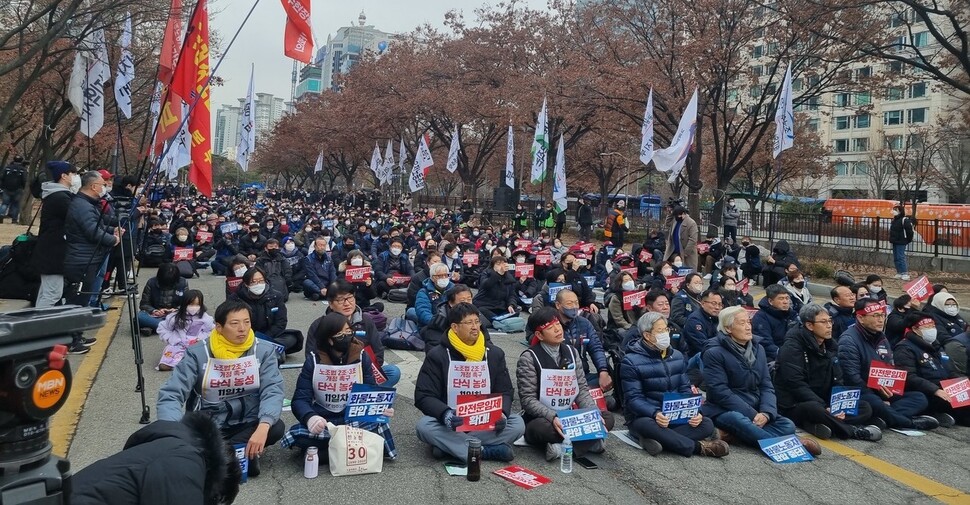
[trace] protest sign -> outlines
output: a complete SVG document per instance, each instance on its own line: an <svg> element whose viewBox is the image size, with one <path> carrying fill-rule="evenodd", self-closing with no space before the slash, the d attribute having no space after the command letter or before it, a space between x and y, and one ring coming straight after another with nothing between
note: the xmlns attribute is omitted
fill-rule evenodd
<svg viewBox="0 0 970 505"><path fill-rule="evenodd" d="M347 423L354 422L363 422L386 423L390 420L384 413L387 409L392 407L396 394L396 389L364 384L353 384L345 413L345 419Z"/></svg>
<svg viewBox="0 0 970 505"><path fill-rule="evenodd" d="M346 269L345 277L348 282L355 283L362 283L371 280L371 272L370 267L350 267Z"/></svg>
<svg viewBox="0 0 970 505"><path fill-rule="evenodd" d="M634 306L642 308L646 306L646 299L647 291L641 291L623 292L623 306L624 310L632 310Z"/></svg>
<svg viewBox="0 0 970 505"><path fill-rule="evenodd" d="M763 453L772 459L775 463L794 463L806 461L811 461L814 459L803 446L797 436L792 435L760 440L758 441Z"/></svg>
<svg viewBox="0 0 970 505"><path fill-rule="evenodd" d="M671 426L686 424L694 417L698 414L703 400L702 396L698 395L697 396L673 393L664 393L661 411L669 420Z"/></svg>
<svg viewBox="0 0 970 505"><path fill-rule="evenodd" d="M904 393L907 374L906 370L899 370L885 363L875 360L871 360L867 386L870 388L878 390L882 387L887 387L894 395L901 395Z"/></svg>
<svg viewBox="0 0 970 505"><path fill-rule="evenodd" d="M532 489L551 482L550 479L534 472L518 466L511 466L496 470L493 473L525 489Z"/></svg>
<svg viewBox="0 0 970 505"><path fill-rule="evenodd" d="M950 379L941 381L944 391L950 398L950 403L953 408L960 408L970 405L970 379L965 377L963 378Z"/></svg>
<svg viewBox="0 0 970 505"><path fill-rule="evenodd" d="M502 394L492 394L488 395L458 395L455 413L464 420L463 424L455 430L461 432L484 431L495 430L495 424L502 418Z"/></svg>
<svg viewBox="0 0 970 505"><path fill-rule="evenodd" d="M600 411L597 409L585 409L583 410L567 410L559 411L558 415L564 435L573 442L589 440L604 439L608 436Z"/></svg>
<svg viewBox="0 0 970 505"><path fill-rule="evenodd" d="M535 266L532 264L525 263L521 264L515 264L515 270L514 275L516 279L524 277L529 278L533 278Z"/></svg>
<svg viewBox="0 0 970 505"><path fill-rule="evenodd" d="M830 402L830 414L835 415L842 413L852 416L858 414L858 403L861 397L861 389L841 386L834 386L832 390Z"/></svg>

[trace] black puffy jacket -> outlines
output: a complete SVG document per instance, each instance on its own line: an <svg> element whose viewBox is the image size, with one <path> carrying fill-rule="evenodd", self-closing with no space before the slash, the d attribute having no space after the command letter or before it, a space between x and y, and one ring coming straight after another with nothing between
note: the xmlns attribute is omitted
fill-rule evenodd
<svg viewBox="0 0 970 505"><path fill-rule="evenodd" d="M272 339L283 333L287 328L288 319L286 306L283 300L283 295L268 285L263 295L258 297L250 293L246 285L241 285L231 299L245 302L250 307L252 331L264 334Z"/></svg>
<svg viewBox="0 0 970 505"><path fill-rule="evenodd" d="M795 407L798 403L813 402L828 406L830 402L832 387L842 385L842 372L838 362L836 341L832 338L825 340L822 346L818 345L814 334L802 327L795 327L790 330L778 352L774 381L778 407L782 412Z"/></svg>

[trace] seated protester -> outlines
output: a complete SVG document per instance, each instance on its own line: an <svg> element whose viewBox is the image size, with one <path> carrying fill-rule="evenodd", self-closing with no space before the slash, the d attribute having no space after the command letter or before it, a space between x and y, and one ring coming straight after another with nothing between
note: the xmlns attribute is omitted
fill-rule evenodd
<svg viewBox="0 0 970 505"><path fill-rule="evenodd" d="M738 289L736 280L732 277L727 276L723 276L719 278L718 291L722 296L723 303L724 307L737 306L753 307L753 297L749 294L745 294Z"/></svg>
<svg viewBox="0 0 970 505"><path fill-rule="evenodd" d="M924 313L913 310L906 318L908 329L903 340L894 347L894 360L897 367L907 372L905 390L921 393L929 403L926 413L936 419L941 427L951 427L958 423L962 426L970 426L970 410L963 408L953 408L950 402L950 397L943 389L941 381L962 377L951 366L951 359L946 355L937 339L938 334L934 320Z"/></svg>
<svg viewBox="0 0 970 505"><path fill-rule="evenodd" d="M790 267L800 269L801 265L788 242L783 239L775 243L771 256L765 259L766 264L763 270L762 285L766 287L777 282L787 275Z"/></svg>
<svg viewBox="0 0 970 505"><path fill-rule="evenodd" d="M915 310L919 310L919 303L913 301L912 297L908 294L904 294L899 297L895 298L892 304L893 309L887 317L885 333L892 347L902 340L906 330L906 315ZM938 334L939 339L943 344L944 336Z"/></svg>
<svg viewBox="0 0 970 505"><path fill-rule="evenodd" d="M719 291L709 290L700 295L700 310L696 310L688 317L684 327L684 335L687 345L687 357L699 356L707 347L708 343L717 336L718 316L723 307L723 302Z"/></svg>
<svg viewBox="0 0 970 505"><path fill-rule="evenodd" d="M382 303L372 304L372 300L377 297L372 275L371 278L361 282L356 282L351 284L355 290L356 304L363 309L367 309L373 307L382 313L384 308ZM366 267L371 268L371 264L366 260L363 253L358 250L353 250L348 253L347 259L339 264L337 268L338 280L342 279L346 279L346 272L348 268L355 268Z"/></svg>
<svg viewBox="0 0 970 505"><path fill-rule="evenodd" d="M695 273L691 273L685 277L681 290L673 298L671 302L671 313L670 318L672 322L680 327L685 328L687 319L694 311L700 307L700 302L697 298L704 292L702 275ZM692 355L700 350L690 353Z"/></svg>
<svg viewBox="0 0 970 505"><path fill-rule="evenodd" d="M706 275L712 274L715 267L715 262L719 260L718 252L723 253L723 248L716 248L720 241L715 233L709 231L705 240L697 244L702 247L706 245L706 252L702 253L698 252L698 270Z"/></svg>
<svg viewBox="0 0 970 505"><path fill-rule="evenodd" d="M669 257L667 261L674 267L674 271L675 275L681 276L686 275L694 271L688 265L686 267L680 254L675 253Z"/></svg>
<svg viewBox="0 0 970 505"><path fill-rule="evenodd" d="M881 277L876 274L869 274L865 280L865 284L868 290L870 298L872 298L885 303L887 299L887 295L883 287L883 282Z"/></svg>
<svg viewBox="0 0 970 505"><path fill-rule="evenodd" d="M460 258L461 251L457 244L453 242L447 244L443 244L441 249L443 262L447 265L452 276L452 280L455 282L460 282L464 273L464 266Z"/></svg>
<svg viewBox="0 0 970 505"><path fill-rule="evenodd" d="M741 270L745 278L756 279L763 269L763 264L760 257L760 249L756 244L752 244L750 237L742 237L741 242L745 257L745 261L741 265Z"/></svg>
<svg viewBox="0 0 970 505"><path fill-rule="evenodd" d="M392 289L402 288L406 286L404 283L391 285L393 277L412 277L414 274L414 270L407 256L403 251L403 242L399 237L395 237L390 240L388 250L380 253L375 259L374 264L374 273L376 280L376 291L378 296L386 298L388 292Z"/></svg>
<svg viewBox="0 0 970 505"><path fill-rule="evenodd" d="M564 330L566 343L577 349L582 359L583 368L586 374L587 382L591 387L599 387L605 392L612 389L612 379L608 372L607 360L602 341L591 322L580 314L580 306L578 298L574 292L566 289L558 292L556 296L555 306L559 313ZM591 371L589 365L590 357L595 368Z"/></svg>
<svg viewBox="0 0 970 505"><path fill-rule="evenodd" d="M159 421L179 421L185 411L199 411L210 416L219 426L224 440L231 444L246 444L245 452L249 460L248 475L255 478L260 472L259 459L266 447L273 445L283 437L285 428L280 418L284 399L283 384L274 346L256 338L250 324L249 306L241 301L231 300L220 305L215 312L215 327L208 339L188 348L185 356L159 390L156 410ZM243 371L245 376L255 378L242 388L228 389L214 381L205 380L216 365L231 367Z"/></svg>
<svg viewBox="0 0 970 505"><path fill-rule="evenodd" d="M426 353L432 347L440 344L446 336L450 326L447 318L451 308L463 303L472 304L473 299L472 290L463 284L454 284L452 288L448 289L444 294L445 298L445 302L439 305L435 315L427 326L421 329L421 338L425 341L426 347ZM487 327L483 326L481 330L485 337L487 344L491 345L490 335Z"/></svg>
<svg viewBox="0 0 970 505"><path fill-rule="evenodd" d="M670 335L670 348L675 349L686 355L687 351L687 346L686 339L683 335L683 330L669 319L670 309L669 296L665 291L652 290L647 293L646 302L646 311L660 314L666 322ZM622 334L622 338L621 349L626 349L632 342L642 337L636 324L635 325Z"/></svg>
<svg viewBox="0 0 970 505"><path fill-rule="evenodd" d="M664 262L654 269L652 275L645 279L648 285L650 290L667 290L667 279L674 277L675 267L669 262ZM676 294L680 290L676 287L672 287L670 291L672 294Z"/></svg>
<svg viewBox="0 0 970 505"><path fill-rule="evenodd" d="M249 233L241 237L239 241L239 252L245 256L250 261L255 262L258 256L264 252L267 238L261 235L259 225L254 223L248 226Z"/></svg>
<svg viewBox="0 0 970 505"><path fill-rule="evenodd" d="M255 265L263 270L266 280L272 288L282 296L284 302L288 300L289 292L289 287L292 281L292 270L290 265L285 259L280 251L280 242L274 238L266 240L264 252L256 259Z"/></svg>
<svg viewBox="0 0 970 505"><path fill-rule="evenodd" d="M363 350L366 344L355 336L347 318L340 313L332 312L320 318L313 338L316 348L308 352L292 397L292 411L298 422L290 428L280 444L286 448L299 447L304 453L309 446L318 448L322 461L327 461L330 435L326 424L347 425L345 418L349 394L324 393L326 391L340 391L349 384L340 384L340 379L330 373L349 368L355 370L355 375L350 378L350 382L377 385L373 374L369 355ZM396 450L388 423L368 423L352 422L350 426L373 432L384 437L384 457L396 459ZM384 415L394 417L393 408L388 408Z"/></svg>
<svg viewBox="0 0 970 505"><path fill-rule="evenodd" d="M880 427L923 430L934 429L940 425L934 417L920 415L928 405L927 398L920 392L907 390L901 395L895 394L885 387L875 390L867 387L871 361L876 360L890 365L894 365L893 352L883 331L886 316L884 305L874 300L862 299L855 303L856 323L851 326L840 336L838 344L838 357L843 373L843 379L846 386L862 388L861 401L868 403L873 412L872 423Z"/></svg>
<svg viewBox="0 0 970 505"><path fill-rule="evenodd" d="M304 260L306 255L299 249L294 241L290 236L285 236L282 242L281 256L289 266L291 271L291 275L288 284L289 292L302 292L303 282L306 278L306 272Z"/></svg>
<svg viewBox="0 0 970 505"><path fill-rule="evenodd" d="M229 269L227 273L226 280L225 291L226 299L230 298L238 289L242 284L242 278L251 266L246 258L241 255L237 255L230 260L228 267Z"/></svg>
<svg viewBox="0 0 970 505"><path fill-rule="evenodd" d="M415 306L417 293L422 288L424 281L428 279L430 275L430 269L434 264L441 263L441 257L439 253L435 252L430 252L427 258L427 266L424 270L415 268L415 273L412 277L408 285L408 290L407 295L408 299L407 304L407 309L413 309Z"/></svg>
<svg viewBox="0 0 970 505"><path fill-rule="evenodd" d="M159 502L162 496L167 503L199 504L212 505L233 503L238 493L241 476L240 467L232 447L225 444L220 435L219 428L206 414L189 412L179 421L158 421L142 428L129 437L122 451L90 464L72 476L68 503L76 505L90 505Z"/></svg>
<svg viewBox="0 0 970 505"><path fill-rule="evenodd" d="M193 238L190 234L190 230L184 227L179 227L175 232L171 240L171 246L173 250L173 260L174 258L174 249L192 249L192 255L189 261L193 264L193 268L197 268L195 249L195 244Z"/></svg>
<svg viewBox="0 0 970 505"><path fill-rule="evenodd" d="M596 295L581 272L585 265L585 259L579 259L576 254L572 252L565 253L561 260L561 266L565 276L565 282L572 286L572 291L578 296L580 307L592 314L599 314L600 308L596 301ZM601 327L603 322L599 322L600 317L590 318L596 319Z"/></svg>
<svg viewBox="0 0 970 505"><path fill-rule="evenodd" d="M217 233L218 238L213 245L216 252L214 260L210 264L213 274L220 275L226 275L228 272L229 263L233 257L240 255L239 244L235 234L229 232L225 233Z"/></svg>
<svg viewBox="0 0 970 505"><path fill-rule="evenodd" d="M640 446L654 457L665 450L687 457L694 455L722 457L729 453L729 445L722 440L708 440L714 433L714 423L700 413L691 418L687 424L671 426L670 419L661 412L665 393L693 395L694 391L687 375L687 359L685 355L670 346L671 340L665 317L655 312L649 312L642 316L635 327L640 336L629 343L620 368L620 377L624 399L624 415L631 433L639 438Z"/></svg>
<svg viewBox="0 0 970 505"><path fill-rule="evenodd" d="M854 307L856 300L855 295L849 287L845 286L835 286L830 292L831 302L827 302L824 306L833 320L833 335L839 337L851 326L856 322Z"/></svg>
<svg viewBox="0 0 970 505"><path fill-rule="evenodd" d="M784 280L784 286L790 297L792 310L798 314L803 306L814 303L813 298L809 290L803 273L799 269L793 272L789 272Z"/></svg>
<svg viewBox="0 0 970 505"><path fill-rule="evenodd" d="M282 348L282 352L286 354L298 353L303 347L303 335L298 331L288 330L287 309L282 295L267 282L266 275L260 267L252 267L244 274L242 284L233 296L228 299L245 302L250 307L251 321L250 325L257 338L273 343Z"/></svg>
<svg viewBox="0 0 970 505"><path fill-rule="evenodd" d="M138 320L141 336L148 336L155 332L160 324L168 315L177 311L182 301L183 294L189 288L186 280L180 276L178 268L172 263L163 263L158 268L156 276L148 280L141 295L139 306Z"/></svg>
<svg viewBox="0 0 970 505"><path fill-rule="evenodd" d="M482 445L482 459L511 462L514 456L512 443L525 433L525 423L519 415L512 415L513 387L502 348L487 344L480 329L481 322L478 310L470 304L460 304L451 308L448 315L450 326L447 337L441 344L428 351L416 381L415 390L415 405L424 415L417 423L416 430L418 439L432 447L432 453L436 458L451 457L461 460L466 458L468 441L478 439ZM459 433L455 431L464 421L455 414L458 394L501 394L503 413L494 430ZM463 367L474 367L482 372L486 379L483 385L473 385L466 388L456 388L451 378Z"/></svg>
<svg viewBox="0 0 970 505"><path fill-rule="evenodd" d="M165 231L165 227L161 220L154 218L149 218L147 224L148 232L144 239L139 256L139 267L157 267L166 262L171 262L173 258L173 254L171 244L172 236Z"/></svg>
<svg viewBox="0 0 970 505"><path fill-rule="evenodd" d="M416 271L425 270L425 272L430 264L429 258L432 253L437 253L440 258L440 253L437 248L437 242L433 239L426 239L424 247L419 246L419 250L416 252L414 260L414 268Z"/></svg>
<svg viewBox="0 0 970 505"><path fill-rule="evenodd" d="M752 447L758 447L758 440L795 434L795 423L778 413L774 388L772 384L764 349L753 341L750 318L742 307L729 307L718 314L718 336L709 342L703 353L703 376L707 389L706 401L702 407L702 412L713 419L715 426L739 442ZM814 439L800 438L805 449L814 456L821 454L821 447Z"/></svg>
<svg viewBox="0 0 970 505"><path fill-rule="evenodd" d="M930 317L936 322L937 332L942 342L951 337L967 332L967 323L960 314L960 307L953 295L947 292L941 292L934 297L932 302L926 306L925 310Z"/></svg>
<svg viewBox="0 0 970 505"><path fill-rule="evenodd" d="M729 277L735 280L735 282L739 282L742 278L738 271L738 266L733 257L729 257L721 263L721 268L713 271L710 280L710 285L712 288L720 285L721 278L725 277Z"/></svg>
<svg viewBox="0 0 970 505"><path fill-rule="evenodd" d="M791 302L786 288L778 284L768 285L765 291L765 297L760 300L758 305L759 311L751 318L752 330L757 340L764 349L769 362L775 361L779 349L783 344L789 329L798 325L798 314L791 309Z"/></svg>
<svg viewBox="0 0 970 505"><path fill-rule="evenodd" d="M209 264L217 253L213 246L213 237L204 234L214 233L215 229L206 222L202 221L197 225L195 233L195 256L197 261L204 264Z"/></svg>
<svg viewBox="0 0 970 505"><path fill-rule="evenodd" d="M833 434L839 438L878 441L882 436L881 430L875 425L864 426L872 415L872 409L868 403L861 401L857 403L858 413L851 416L843 412L832 415L830 402L833 387L843 385L842 372L837 355L837 345L831 332L832 318L823 307L814 303L805 306L799 314L802 324L790 330L778 353L774 381L779 412L790 419L799 427L821 439L829 439Z"/></svg>
<svg viewBox="0 0 970 505"><path fill-rule="evenodd" d="M338 265L347 261L349 254L353 251L357 250L358 248L357 244L353 235L348 234L343 236L342 240L338 246L331 251L331 260Z"/></svg>
<svg viewBox="0 0 970 505"><path fill-rule="evenodd" d="M337 275L334 263L331 259L329 249L329 242L325 237L319 236L313 240L311 250L303 260L303 269L305 273L305 278L302 282L304 296L314 302L326 298L328 286L337 279Z"/></svg>
<svg viewBox="0 0 970 505"><path fill-rule="evenodd" d="M626 330L635 325L638 320L647 310L638 306L634 306L629 310L624 309L623 296L625 292L634 292L641 288L629 273L623 272L616 276L611 284L611 291L608 302L608 327L620 330Z"/></svg>
<svg viewBox="0 0 970 505"><path fill-rule="evenodd" d="M442 263L436 263L430 267L431 271L431 276L425 280L422 289L418 291L413 312L413 320L422 328L428 325L438 312L438 308L445 302L445 293L454 286L450 278L450 273L447 266Z"/></svg>
<svg viewBox="0 0 970 505"><path fill-rule="evenodd" d="M926 301L927 306L931 305L936 295L943 292L948 292L947 287L943 284L932 284L932 291L929 297Z"/></svg>
<svg viewBox="0 0 970 505"><path fill-rule="evenodd" d="M578 365L581 359L579 352L564 341L564 333L557 311L550 307L545 307L530 315L526 332L531 336L532 346L521 354L516 365L516 381L525 424L525 440L528 444L544 450L547 462L562 456L563 428L558 417L558 411L570 409L589 409L598 408L596 402L591 396L583 369ZM582 457L588 452L600 453L606 450L602 440L576 442L574 448L577 457ZM558 379L564 381L567 392L559 395L551 394L547 385ZM605 428L611 430L615 422L611 413L607 411L601 411Z"/></svg>
<svg viewBox="0 0 970 505"><path fill-rule="evenodd" d="M494 256L490 262L490 269L483 273L483 279L480 283L478 292L474 298L474 304L485 316L488 322L501 315L510 314L514 315L518 313L518 304L514 291L515 280L508 274L508 265L505 258L501 256Z"/></svg>
<svg viewBox="0 0 970 505"><path fill-rule="evenodd" d="M187 348L196 343L207 338L215 327L215 323L213 317L207 313L202 292L194 289L186 290L177 311L169 314L158 326L158 333L161 340L166 343L159 363L155 369L162 371L171 371L182 359Z"/></svg>
<svg viewBox="0 0 970 505"><path fill-rule="evenodd" d="M553 240L552 246L549 249L552 255L552 262L557 264L560 263L561 259L564 254L568 252L568 247L565 246L560 238L557 238Z"/></svg>
<svg viewBox="0 0 970 505"><path fill-rule="evenodd" d="M372 351L376 359L376 363L381 369L381 373L386 377L386 382L382 385L388 387L394 387L400 379L401 375L399 366L384 362L384 347L381 339L382 333L378 331L372 318L358 306L355 295L356 289L354 285L343 279L338 279L328 287L327 299L329 304L326 313L337 312L348 318L353 331L363 331L365 335L362 340ZM320 319L316 319L309 328L306 349L307 354L317 347L312 335L316 334L316 326L320 323Z"/></svg>
<svg viewBox="0 0 970 505"><path fill-rule="evenodd" d="M532 299L538 294L540 287L540 283L535 277L539 268L535 266L533 261L533 276L522 276L515 278L516 282L513 288L517 301L517 305L522 312L528 312L531 307ZM526 264L530 254L525 251L518 251L513 253L514 263L518 265ZM509 272L514 275L514 267L510 267Z"/></svg>

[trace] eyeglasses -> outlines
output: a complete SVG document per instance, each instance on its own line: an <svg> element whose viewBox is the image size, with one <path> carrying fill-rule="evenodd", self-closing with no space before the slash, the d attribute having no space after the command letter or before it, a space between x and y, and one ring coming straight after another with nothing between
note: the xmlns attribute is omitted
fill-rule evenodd
<svg viewBox="0 0 970 505"><path fill-rule="evenodd" d="M818 324L829 325L833 324L833 320L831 319L819 319L812 321L808 321L814 324Z"/></svg>
<svg viewBox="0 0 970 505"><path fill-rule="evenodd" d="M474 327L479 326L481 326L481 321L476 319L476 320L463 321L457 324L461 325Z"/></svg>
<svg viewBox="0 0 970 505"><path fill-rule="evenodd" d="M356 298L353 295L347 296L336 298L334 299L332 303L342 304L346 304L349 303L355 299Z"/></svg>

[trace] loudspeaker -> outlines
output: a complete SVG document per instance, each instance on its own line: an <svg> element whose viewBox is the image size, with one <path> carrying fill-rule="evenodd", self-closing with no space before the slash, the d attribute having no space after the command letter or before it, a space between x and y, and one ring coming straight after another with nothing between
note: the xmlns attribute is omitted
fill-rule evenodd
<svg viewBox="0 0 970 505"><path fill-rule="evenodd" d="M515 189L510 188L503 184L502 184L495 188L493 193L494 211L501 212L513 212L516 210L519 199L519 191Z"/></svg>

